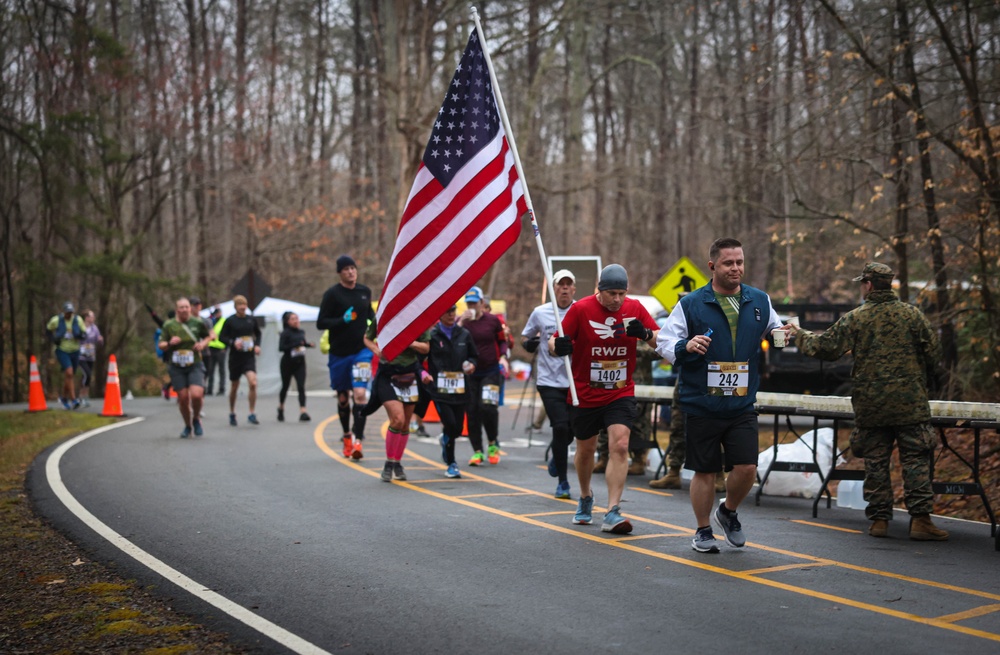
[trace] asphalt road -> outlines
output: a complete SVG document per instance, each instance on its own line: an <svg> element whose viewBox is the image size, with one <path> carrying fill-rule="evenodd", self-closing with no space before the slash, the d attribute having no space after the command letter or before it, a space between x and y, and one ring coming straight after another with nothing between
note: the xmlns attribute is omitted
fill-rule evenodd
<svg viewBox="0 0 1000 655"><path fill-rule="evenodd" d="M125 411L140 420L46 452L33 465L28 484L38 510L95 556L157 590L203 622L264 653L629 653L721 651L746 653L845 652L881 653L1000 652L1000 568L987 525L938 519L953 535L948 543L919 543L906 540L906 514L891 523L891 539L868 538L863 512L832 507L811 518L811 500L768 497L740 508L748 547L706 556L689 547L694 526L687 491L659 493L646 487L648 477L629 478L622 510L637 527L629 538L601 534L597 510L594 526L571 526L578 486L571 471L574 501L553 499L555 481L544 471L544 440L525 441L526 411L512 430L514 407L501 410L504 457L498 467L462 468L463 480L446 480L436 439L411 439L404 463L411 480L389 484L379 481L385 420L381 412L370 419L365 459L355 464L339 456L340 429L331 397L309 399L313 423L275 422L275 397L259 400L260 427L245 424L245 399L240 399L240 427L228 427L224 399L208 398L205 438L180 440L177 407L160 399L126 400ZM598 508L607 495L598 475L595 490ZM460 463L466 461L471 449L463 439L458 446ZM94 517L89 525L77 516L81 511Z"/></svg>

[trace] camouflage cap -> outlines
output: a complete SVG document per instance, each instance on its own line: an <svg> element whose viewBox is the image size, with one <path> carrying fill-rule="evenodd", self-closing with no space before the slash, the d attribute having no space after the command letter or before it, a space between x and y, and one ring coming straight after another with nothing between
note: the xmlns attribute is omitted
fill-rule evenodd
<svg viewBox="0 0 1000 655"><path fill-rule="evenodd" d="M860 276L853 278L854 282L868 281L877 278L892 280L895 275L893 270L887 265L877 262L869 262L864 267Z"/></svg>

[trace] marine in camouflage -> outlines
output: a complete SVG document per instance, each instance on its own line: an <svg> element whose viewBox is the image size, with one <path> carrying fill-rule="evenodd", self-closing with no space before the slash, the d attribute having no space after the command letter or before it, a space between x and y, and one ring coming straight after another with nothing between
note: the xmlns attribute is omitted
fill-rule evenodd
<svg viewBox="0 0 1000 655"><path fill-rule="evenodd" d="M890 477L890 458L894 444L898 445L906 506L911 515L929 514L934 508L930 469L937 436L930 425L929 384L940 372L941 346L933 327L918 308L900 301L891 289L873 289L866 297L863 305L845 315L821 335L799 329L795 336L799 349L804 354L832 362L850 350L854 357L852 376L852 403L857 428L851 438L853 454L865 458L864 498L868 503L865 515L872 520L892 520L893 492ZM857 280L868 282L874 278L891 279L891 269L882 265L889 273L874 269L871 263Z"/></svg>

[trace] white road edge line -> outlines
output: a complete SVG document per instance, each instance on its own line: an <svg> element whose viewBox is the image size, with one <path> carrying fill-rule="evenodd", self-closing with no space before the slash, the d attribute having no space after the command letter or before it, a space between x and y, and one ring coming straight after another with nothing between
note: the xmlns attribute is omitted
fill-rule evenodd
<svg viewBox="0 0 1000 655"><path fill-rule="evenodd" d="M109 425L79 435L63 443L51 454L46 463L46 476L50 487L65 506L89 527L112 544L137 561L193 595L210 604L263 635L302 655L332 655L326 651L279 626L257 615L181 573L138 547L117 533L98 519L79 503L63 483L59 468L61 458L69 449L87 439L107 431L143 421L143 416Z"/></svg>

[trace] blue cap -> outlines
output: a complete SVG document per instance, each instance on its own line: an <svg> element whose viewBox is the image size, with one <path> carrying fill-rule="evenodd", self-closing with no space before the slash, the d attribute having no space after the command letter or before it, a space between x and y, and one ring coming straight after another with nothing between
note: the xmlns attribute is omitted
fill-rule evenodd
<svg viewBox="0 0 1000 655"><path fill-rule="evenodd" d="M465 296L465 302L468 304L481 302L483 298L483 293L480 287L474 285L467 293Z"/></svg>

